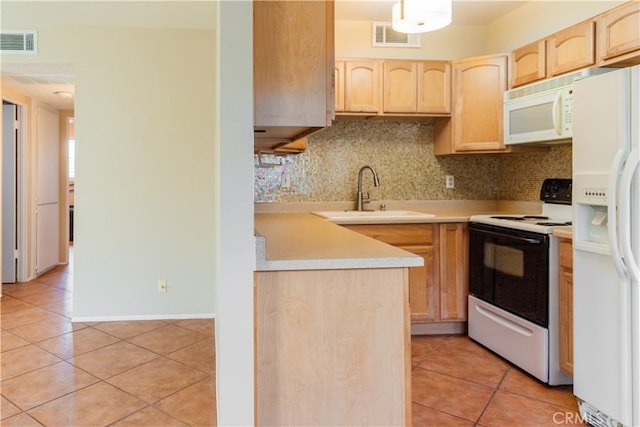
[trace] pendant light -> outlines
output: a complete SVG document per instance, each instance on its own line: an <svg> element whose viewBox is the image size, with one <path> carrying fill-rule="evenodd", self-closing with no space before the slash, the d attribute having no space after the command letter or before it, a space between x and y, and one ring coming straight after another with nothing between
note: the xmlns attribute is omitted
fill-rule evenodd
<svg viewBox="0 0 640 427"><path fill-rule="evenodd" d="M437 30L451 24L451 0L400 0L392 6L392 28L396 31L404 33L419 33Z"/></svg>

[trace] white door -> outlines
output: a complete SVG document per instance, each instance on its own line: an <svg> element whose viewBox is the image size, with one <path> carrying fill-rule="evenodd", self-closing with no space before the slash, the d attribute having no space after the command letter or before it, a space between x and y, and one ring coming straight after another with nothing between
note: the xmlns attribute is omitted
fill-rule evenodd
<svg viewBox="0 0 640 427"><path fill-rule="evenodd" d="M16 283L16 257L15 255L17 247L17 185L16 175L17 169L16 165L17 153L17 106L12 104L3 104L2 159L2 283Z"/></svg>
<svg viewBox="0 0 640 427"><path fill-rule="evenodd" d="M36 214L37 218L36 237L36 272L39 274L57 265L59 261L59 220L59 151L58 114L38 106L36 135L37 141L37 185Z"/></svg>

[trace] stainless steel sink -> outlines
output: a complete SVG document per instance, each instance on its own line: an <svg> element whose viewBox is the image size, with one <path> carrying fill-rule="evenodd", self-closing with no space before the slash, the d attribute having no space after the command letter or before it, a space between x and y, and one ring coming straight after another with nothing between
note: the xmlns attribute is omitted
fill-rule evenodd
<svg viewBox="0 0 640 427"><path fill-rule="evenodd" d="M348 211L325 211L311 212L314 214L325 218L332 222L341 223L371 223L416 222L434 217L434 214L403 210L367 211L346 210Z"/></svg>

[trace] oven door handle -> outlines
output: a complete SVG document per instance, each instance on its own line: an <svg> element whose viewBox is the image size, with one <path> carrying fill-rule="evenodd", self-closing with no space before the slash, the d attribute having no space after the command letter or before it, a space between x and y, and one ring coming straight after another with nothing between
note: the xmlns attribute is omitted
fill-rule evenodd
<svg viewBox="0 0 640 427"><path fill-rule="evenodd" d="M485 234L489 234L507 238L516 240L521 241L532 244L543 244L542 240L534 238L530 238L522 237L514 235L481 229L475 229L474 227L473 231L477 231Z"/></svg>

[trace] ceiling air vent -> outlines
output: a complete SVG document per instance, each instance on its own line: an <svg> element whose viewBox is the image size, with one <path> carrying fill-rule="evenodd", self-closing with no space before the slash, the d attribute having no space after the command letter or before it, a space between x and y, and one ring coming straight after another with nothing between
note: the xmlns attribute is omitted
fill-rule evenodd
<svg viewBox="0 0 640 427"><path fill-rule="evenodd" d="M420 34L411 34L401 33L393 30L391 22L372 22L372 47L406 47L419 48L421 44Z"/></svg>
<svg viewBox="0 0 640 427"><path fill-rule="evenodd" d="M0 33L0 52L4 53L21 54L37 54L37 35L36 31L20 31L2 30Z"/></svg>

